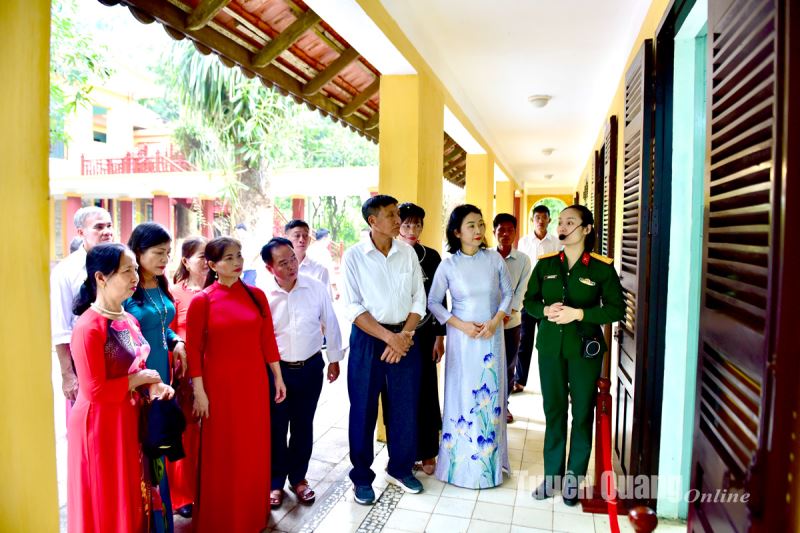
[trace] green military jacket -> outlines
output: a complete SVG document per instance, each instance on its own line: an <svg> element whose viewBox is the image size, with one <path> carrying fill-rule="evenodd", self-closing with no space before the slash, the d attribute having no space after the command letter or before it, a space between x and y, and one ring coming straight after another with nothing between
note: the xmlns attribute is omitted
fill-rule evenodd
<svg viewBox="0 0 800 533"><path fill-rule="evenodd" d="M547 357L558 356L569 358L581 357L582 337L591 336L600 341L603 353L607 348L600 326L623 319L625 309L621 284L610 258L587 252L570 269L563 251L540 256L530 278L523 305L528 314L541 320L535 346L539 353ZM544 315L544 307L559 302L584 311L583 320L561 325L548 321Z"/></svg>

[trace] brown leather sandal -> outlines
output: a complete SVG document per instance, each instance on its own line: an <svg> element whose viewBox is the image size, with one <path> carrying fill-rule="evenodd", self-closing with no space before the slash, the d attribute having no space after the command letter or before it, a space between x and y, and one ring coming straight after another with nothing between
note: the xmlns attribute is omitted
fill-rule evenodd
<svg viewBox="0 0 800 533"><path fill-rule="evenodd" d="M270 492L270 502L271 508L278 508L282 505L285 495L284 489L277 489Z"/></svg>
<svg viewBox="0 0 800 533"><path fill-rule="evenodd" d="M300 503L308 505L312 504L315 500L315 493L310 487L307 480L303 480L293 486L292 488Z"/></svg>

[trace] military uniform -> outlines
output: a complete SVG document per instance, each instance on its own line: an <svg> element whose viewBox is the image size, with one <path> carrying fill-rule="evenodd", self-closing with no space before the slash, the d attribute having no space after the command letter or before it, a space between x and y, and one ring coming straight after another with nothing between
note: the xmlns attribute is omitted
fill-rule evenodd
<svg viewBox="0 0 800 533"><path fill-rule="evenodd" d="M545 475L562 477L566 471L578 476L585 476L592 447L593 419L596 394L596 382L600 375L603 355L607 348L600 326L623 319L624 303L621 285L611 259L598 254L585 252L570 270L564 251L540 256L530 279L524 302L526 312L541 320L536 344L546 423L544 450ZM544 307L561 301L569 307L584 310L583 320L561 325L548 321L544 315ZM590 360L581 355L583 337L595 337L601 344L600 356ZM568 393L572 403L572 424L569 460L566 465L566 452Z"/></svg>

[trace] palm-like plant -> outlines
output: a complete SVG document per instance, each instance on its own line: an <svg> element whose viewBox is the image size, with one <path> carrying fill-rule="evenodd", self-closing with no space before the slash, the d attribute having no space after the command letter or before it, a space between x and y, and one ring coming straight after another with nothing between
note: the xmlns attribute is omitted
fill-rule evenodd
<svg viewBox="0 0 800 533"><path fill-rule="evenodd" d="M176 140L194 163L206 168L222 168L235 177L224 192L232 211L231 215L234 220L243 220L257 226L260 218L269 227L271 216L268 173L272 162L279 161L284 165L300 152L301 139L295 128L290 127L292 120L299 113L299 106L272 90L264 87L255 79L249 79L238 69L231 69L221 64L214 55L202 56L186 41L174 43L166 63L174 68L164 74L182 109L182 124L176 131Z"/></svg>

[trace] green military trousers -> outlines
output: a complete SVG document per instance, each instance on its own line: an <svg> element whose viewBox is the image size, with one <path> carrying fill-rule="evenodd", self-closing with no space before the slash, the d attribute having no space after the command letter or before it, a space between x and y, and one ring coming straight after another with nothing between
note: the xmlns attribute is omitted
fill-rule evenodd
<svg viewBox="0 0 800 533"><path fill-rule="evenodd" d="M585 476L592 448L593 424L597 387L596 383L600 375L602 367L602 358L588 359L582 357L566 358L550 354L544 355L540 353L538 359L541 386L546 424L543 453L546 476L564 476L566 455L568 408L568 396L572 404L572 423L567 471L577 476Z"/></svg>

